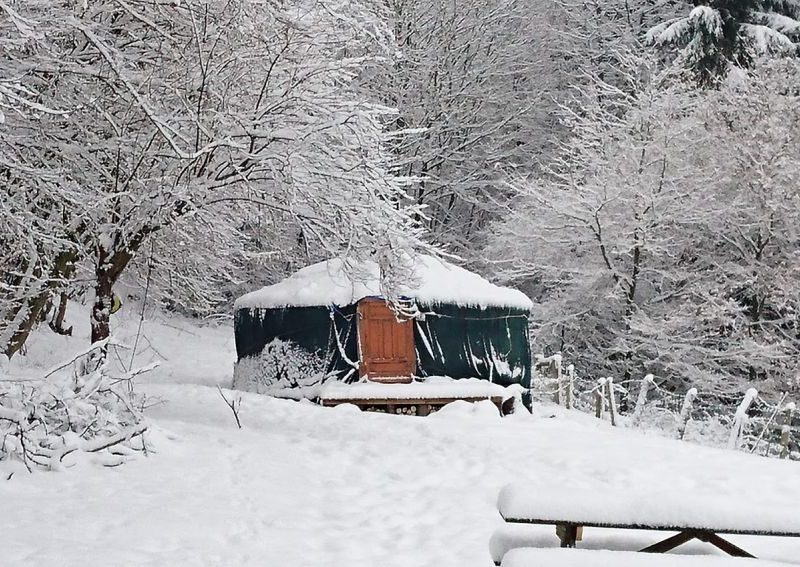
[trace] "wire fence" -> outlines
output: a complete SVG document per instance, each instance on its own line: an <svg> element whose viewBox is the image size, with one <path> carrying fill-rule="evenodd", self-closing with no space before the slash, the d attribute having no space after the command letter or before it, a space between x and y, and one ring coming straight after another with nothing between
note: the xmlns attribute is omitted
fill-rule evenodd
<svg viewBox="0 0 800 567"><path fill-rule="evenodd" d="M773 397L763 395L751 388L736 400L727 395L723 402L718 394L711 392L700 392L693 387L682 394L662 387L653 375L617 382L611 377L596 379L578 378L572 365L564 366L560 354L547 357L536 354L531 392L534 400L552 402L562 406L592 414L617 426L658 430L669 436L702 444L740 450L769 457L800 460L800 412L794 400L786 393Z"/></svg>

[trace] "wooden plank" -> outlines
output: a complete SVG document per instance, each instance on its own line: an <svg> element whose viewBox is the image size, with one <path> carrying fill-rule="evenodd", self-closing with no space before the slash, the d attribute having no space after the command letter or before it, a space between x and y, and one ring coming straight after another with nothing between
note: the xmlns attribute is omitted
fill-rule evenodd
<svg viewBox="0 0 800 567"><path fill-rule="evenodd" d="M490 397L464 397L442 398L377 398L373 399L369 398L321 398L321 402L323 406L333 406L347 403L357 405L361 404L376 405L419 405L423 404L432 405L445 405L452 402L460 400L470 402L476 402L488 400L492 401L498 407L502 405L502 397L496 396Z"/></svg>
<svg viewBox="0 0 800 567"><path fill-rule="evenodd" d="M589 549L568 550L550 547L543 548L520 546L520 548L509 548L502 558L492 557L496 565L526 565L532 567L552 567L556 565L567 567L612 567L621 565L641 567L651 566L670 567L679 567L683 565L695 567L744 567L788 567L788 564L769 561L714 555L706 555L648 554L625 550Z"/></svg>
<svg viewBox="0 0 800 567"><path fill-rule="evenodd" d="M697 539L711 544L729 555L736 557L755 558L755 556L732 543L722 538L712 531L708 530L686 529L672 536L640 550L645 553L665 553L693 539ZM583 527L572 523L557 523L556 532L562 548L576 548L576 541L580 539L579 535ZM620 526L620 528L629 529L629 526Z"/></svg>
<svg viewBox="0 0 800 567"><path fill-rule="evenodd" d="M703 531L716 534L772 536L777 537L800 537L800 531L762 530L755 530L709 527L699 527L672 525L652 525L637 523L592 522L575 519L563 519L524 518L502 517L508 523L543 525L573 524L588 527L640 530L681 532L690 530Z"/></svg>

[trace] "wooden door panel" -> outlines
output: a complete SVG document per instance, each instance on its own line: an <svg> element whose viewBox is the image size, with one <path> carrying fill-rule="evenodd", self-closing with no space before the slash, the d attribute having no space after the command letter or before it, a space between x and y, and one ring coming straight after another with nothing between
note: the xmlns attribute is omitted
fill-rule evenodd
<svg viewBox="0 0 800 567"><path fill-rule="evenodd" d="M373 299L364 299L358 305L358 327L361 364L360 369L361 375L375 381L392 382L409 382L416 369L416 359L413 335L413 320L399 321L383 300Z"/></svg>

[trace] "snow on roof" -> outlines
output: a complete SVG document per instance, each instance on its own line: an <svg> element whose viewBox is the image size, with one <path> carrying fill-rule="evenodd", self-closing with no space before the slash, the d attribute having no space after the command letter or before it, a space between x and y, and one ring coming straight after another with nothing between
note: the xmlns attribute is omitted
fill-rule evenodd
<svg viewBox="0 0 800 567"><path fill-rule="evenodd" d="M367 276L357 280L351 279L351 272L341 259L331 259L302 269L283 281L242 296L235 302L235 309L248 308L277 308L295 306L349 305L367 296L381 296L378 265L372 261L357 267L357 272ZM429 255L418 255L415 259L415 278L419 286L401 291L404 295L423 303L451 303L467 307L509 307L527 310L533 306L531 300L520 291L495 285L479 275Z"/></svg>

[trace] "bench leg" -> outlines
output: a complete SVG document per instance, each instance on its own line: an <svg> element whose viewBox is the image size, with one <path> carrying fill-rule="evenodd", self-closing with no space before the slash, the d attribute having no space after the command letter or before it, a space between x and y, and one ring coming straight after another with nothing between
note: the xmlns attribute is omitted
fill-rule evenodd
<svg viewBox="0 0 800 567"><path fill-rule="evenodd" d="M667 539L640 550L641 552L660 553L664 553L695 538L701 541L709 543L728 554L737 557L755 558L755 556L742 549L712 532L704 530L688 530L679 533Z"/></svg>
<svg viewBox="0 0 800 567"><path fill-rule="evenodd" d="M656 553L664 553L695 538L698 534L695 532L690 530L681 532L664 540L640 550L641 552Z"/></svg>
<svg viewBox="0 0 800 567"><path fill-rule="evenodd" d="M574 524L558 524L556 527L556 533L560 540L562 548L572 548L576 547L576 543L578 530L578 526Z"/></svg>
<svg viewBox="0 0 800 567"><path fill-rule="evenodd" d="M702 541L709 543L713 545L728 554L732 556L738 557L755 558L755 556L732 543L726 540L714 533L709 531L700 531L696 537Z"/></svg>

